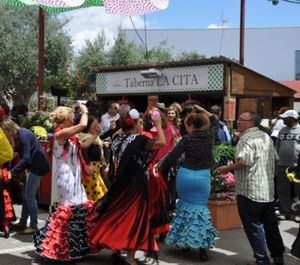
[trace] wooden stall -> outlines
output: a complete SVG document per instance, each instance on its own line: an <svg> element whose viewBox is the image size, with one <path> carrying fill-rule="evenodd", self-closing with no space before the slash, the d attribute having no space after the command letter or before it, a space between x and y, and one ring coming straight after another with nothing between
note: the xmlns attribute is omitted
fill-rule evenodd
<svg viewBox="0 0 300 265"><path fill-rule="evenodd" d="M160 95L160 101L164 102L168 105L174 101L182 102L189 100L196 100L205 107L209 107L216 104L223 107L224 118L228 120L234 120L238 114L246 110L259 112L263 118L270 118L273 112L283 106L293 107L293 99L294 91L286 86L267 77L224 57L212 57L214 58L198 60L136 65L123 65L98 68L96 84L98 99L102 101L127 99L133 103L139 110L143 111L146 106L146 95L156 93Z"/></svg>

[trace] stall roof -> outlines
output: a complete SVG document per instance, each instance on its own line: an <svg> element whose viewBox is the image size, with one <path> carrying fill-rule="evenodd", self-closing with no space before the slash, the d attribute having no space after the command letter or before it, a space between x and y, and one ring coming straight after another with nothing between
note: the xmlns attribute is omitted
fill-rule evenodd
<svg viewBox="0 0 300 265"><path fill-rule="evenodd" d="M300 80L283 80L285 81L280 81L280 83L290 88L295 91L295 93L294 98L298 100L300 99Z"/></svg>
<svg viewBox="0 0 300 265"><path fill-rule="evenodd" d="M223 56L215 57L201 59L197 60L179 61L175 61L159 63L149 63L133 65L123 65L105 66L97 67L95 68L97 73L119 72L126 71L130 71L147 69L152 68L167 68L184 67L204 65L220 64L229 65L233 65L236 67L241 68L250 73L258 77L263 79L264 81L274 83L278 87L280 87L293 97L296 92L290 86L285 83L279 82L274 80L255 71L240 64L236 61L230 59Z"/></svg>
<svg viewBox="0 0 300 265"><path fill-rule="evenodd" d="M154 68L152 67L161 68L175 67L192 66L214 64L235 63L235 62L222 56L218 57L214 57L196 60L180 61L175 61L159 63L149 63L133 65L120 65L108 66L96 67L97 72L113 72L122 71L135 70L139 70L147 68Z"/></svg>

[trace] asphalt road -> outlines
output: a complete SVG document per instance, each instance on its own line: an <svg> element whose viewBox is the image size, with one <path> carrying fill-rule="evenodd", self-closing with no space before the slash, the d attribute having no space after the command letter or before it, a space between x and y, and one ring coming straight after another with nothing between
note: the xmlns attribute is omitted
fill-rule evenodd
<svg viewBox="0 0 300 265"><path fill-rule="evenodd" d="M210 260L204 264L208 265L234 265L245 264L248 262L252 261L252 253L248 242L242 228L240 229L235 229L220 232L219 238L216 241L215 247L209 253ZM35 254L31 236L18 235L18 234L13 233L9 239L0 238L0 265L22 265L37 264L41 265L48 264L66 264L64 263L45 261ZM159 264L163 265L167 264L174 265L195 265L200 263L197 254L197 250L191 250L187 252L175 247L171 247L164 244L160 244ZM285 265L299 265L300 262L291 257L288 253L297 233L299 225L293 222L285 221L280 224L280 228L285 244L286 248ZM106 250L96 255L92 255L78 262L66 263L69 264L73 264L110 265L110 252ZM39 225L42 226L47 216L46 210L40 210L39 217ZM139 260L139 264L151 264L153 260L146 261L145 263L143 253L139 252L137 256ZM16 212L17 216L20 216L20 207L16 205Z"/></svg>

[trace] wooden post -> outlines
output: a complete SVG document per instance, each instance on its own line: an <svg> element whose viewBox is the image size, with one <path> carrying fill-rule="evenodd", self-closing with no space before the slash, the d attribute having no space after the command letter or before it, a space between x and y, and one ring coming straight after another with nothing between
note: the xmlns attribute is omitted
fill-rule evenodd
<svg viewBox="0 0 300 265"><path fill-rule="evenodd" d="M244 65L244 49L245 31L245 0L241 0L241 4L240 19L240 54L239 63L242 65Z"/></svg>
<svg viewBox="0 0 300 265"><path fill-rule="evenodd" d="M45 51L45 13L43 9L39 7L39 35L38 42L39 40L38 49L38 80L37 84L38 88L38 110L44 110L45 108L45 93L43 87L44 76L45 70L45 55L44 57Z"/></svg>

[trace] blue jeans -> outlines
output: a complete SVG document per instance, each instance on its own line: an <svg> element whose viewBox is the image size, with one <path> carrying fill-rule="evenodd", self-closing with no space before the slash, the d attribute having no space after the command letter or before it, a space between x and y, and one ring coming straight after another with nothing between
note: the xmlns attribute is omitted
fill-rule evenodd
<svg viewBox="0 0 300 265"><path fill-rule="evenodd" d="M239 213L246 234L252 248L254 252L254 257L258 265L269 265L270 261L267 252L267 246L269 250L272 258L282 258L285 249L283 243L278 226L278 222L274 210L274 202L266 203L256 202L249 199L243 196L238 195L237 200Z"/></svg>
<svg viewBox="0 0 300 265"><path fill-rule="evenodd" d="M31 172L29 172L26 178L26 182L22 190L22 211L21 215L20 224L24 225L24 227L27 223L27 220L30 215L30 227L34 229L37 229L38 219L38 207L36 197L36 195L40 185L41 177Z"/></svg>

